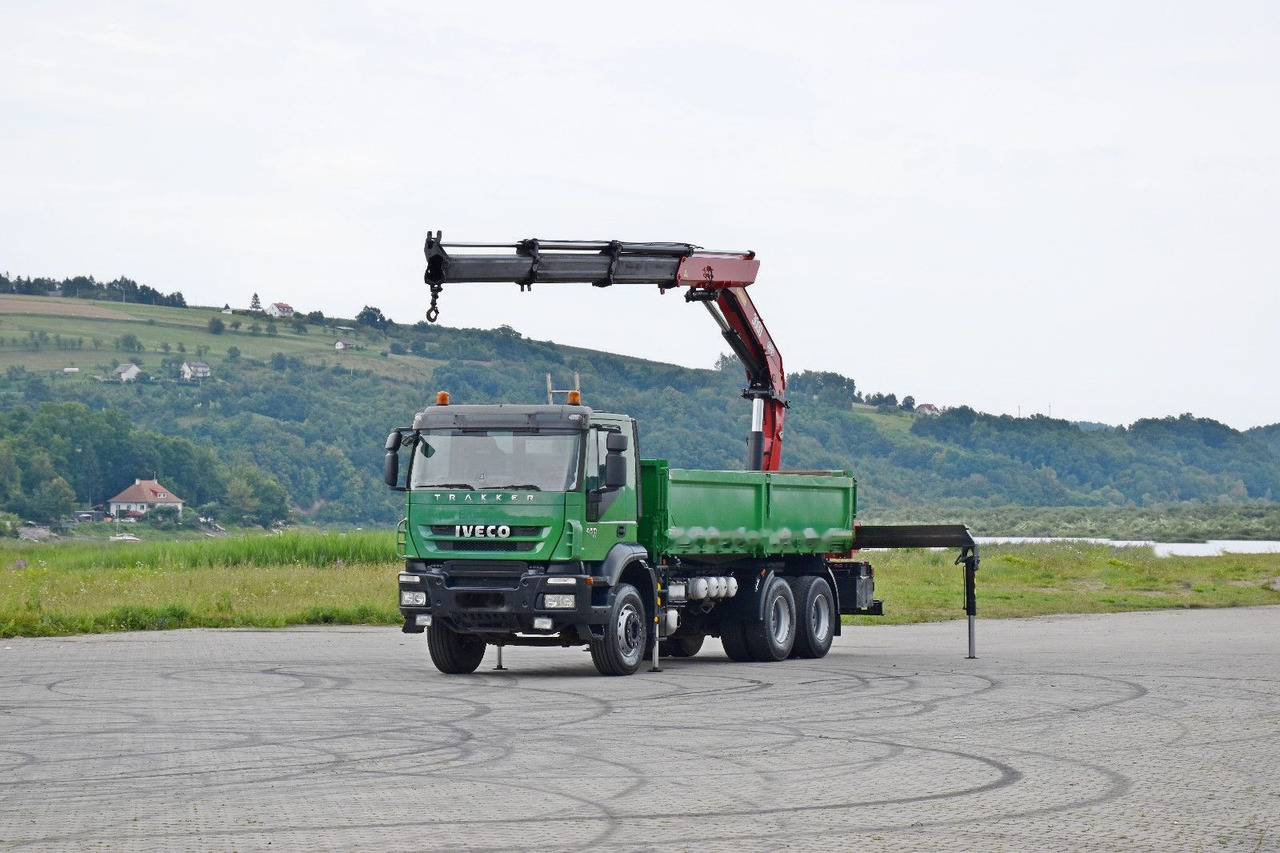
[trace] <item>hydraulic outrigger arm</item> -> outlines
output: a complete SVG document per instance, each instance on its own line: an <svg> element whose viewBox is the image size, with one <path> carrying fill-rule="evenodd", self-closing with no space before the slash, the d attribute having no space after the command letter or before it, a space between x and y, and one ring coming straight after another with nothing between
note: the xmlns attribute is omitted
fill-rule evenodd
<svg viewBox="0 0 1280 853"><path fill-rule="evenodd" d="M744 365L748 384L742 395L752 401L752 418L746 466L751 470L777 471L780 466L786 402L783 361L745 288L754 282L760 265L751 251L709 251L690 244L565 241L529 239L512 244L455 243L443 244L439 230L426 238L425 252L427 264L424 280L431 288L431 304L425 318L434 323L439 317L438 298L445 283L505 282L518 284L523 292L540 283L588 283L602 288L616 284L652 284L661 291L686 286L685 301L702 303L717 322L726 341ZM514 250L509 254L486 254L484 250Z"/></svg>

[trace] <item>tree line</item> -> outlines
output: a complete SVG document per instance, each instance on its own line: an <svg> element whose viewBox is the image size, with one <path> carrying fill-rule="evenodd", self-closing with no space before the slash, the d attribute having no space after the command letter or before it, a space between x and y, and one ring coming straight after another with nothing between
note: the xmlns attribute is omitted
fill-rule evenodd
<svg viewBox="0 0 1280 853"><path fill-rule="evenodd" d="M355 333L368 350L358 357L337 356L318 340L315 353L249 358L234 347L205 355L214 366L214 379L200 383L94 384L53 381L18 369L0 377L0 411L47 402L83 402L92 412L125 411L138 431L208 449L224 473L214 478L212 504L229 500L217 477L237 469L254 469L282 488L294 517L324 523L394 524L403 509L380 481L383 440L391 427L407 425L440 389L450 391L457 403L543 402L548 372L561 389L579 372L587 406L631 414L640 420L640 454L667 459L676 467L730 469L744 466L750 406L738 399L746 377L737 358L724 355L712 369L692 369L531 340L508 326L487 330L394 324L366 305ZM852 377L830 371L803 371L790 376L784 468L850 470L859 478L860 504L865 508L1037 506L1148 506L1173 502L1246 503L1280 499L1280 425L1244 432L1195 416L1143 420L1124 428L1085 426L1041 416L1022 418L988 415L963 406L930 418L912 415L912 397L862 392ZM67 477L79 501L88 502L89 493ZM44 480L28 474L33 491ZM146 474L130 470L121 482ZM165 483L189 500L176 482Z"/></svg>
<svg viewBox="0 0 1280 853"><path fill-rule="evenodd" d="M224 463L212 449L187 439L137 429L126 411L115 409L94 410L82 402L46 402L33 410L21 405L0 414L0 511L44 523L66 519L77 509L101 506L138 479L158 479L192 509L227 523L268 525L289 518L288 494L275 478L250 464Z"/></svg>
<svg viewBox="0 0 1280 853"><path fill-rule="evenodd" d="M164 294L154 288L123 277L101 283L92 276L78 276L59 280L41 277L11 277L6 273L0 275L0 293L25 295L48 296L58 293L67 298L98 299L106 301L129 302L169 307L186 308L186 303L181 291Z"/></svg>

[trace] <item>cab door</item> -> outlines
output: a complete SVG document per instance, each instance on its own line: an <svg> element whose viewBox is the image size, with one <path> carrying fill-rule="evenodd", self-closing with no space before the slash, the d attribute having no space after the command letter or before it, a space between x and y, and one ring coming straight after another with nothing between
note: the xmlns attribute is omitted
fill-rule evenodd
<svg viewBox="0 0 1280 853"><path fill-rule="evenodd" d="M595 425L588 431L585 465L585 476L588 499L587 521L585 531L584 560L601 560L615 544L622 542L636 542L638 538L637 521L637 453L633 422L628 420L616 424L607 422ZM626 483L622 488L605 490L605 460L608 452L607 443L609 434L626 435L628 445L622 452L626 470Z"/></svg>

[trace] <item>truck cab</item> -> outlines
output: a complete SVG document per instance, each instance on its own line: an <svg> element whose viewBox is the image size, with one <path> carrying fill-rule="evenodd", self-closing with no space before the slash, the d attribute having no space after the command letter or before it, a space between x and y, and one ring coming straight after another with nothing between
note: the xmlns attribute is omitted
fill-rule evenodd
<svg viewBox="0 0 1280 853"><path fill-rule="evenodd" d="M407 492L406 515L399 528L398 545L406 566L399 579L405 632L427 632L433 662L445 672L474 671L486 645L589 645L606 657L621 658L620 668L634 671L655 634L647 629L655 614L656 582L647 550L638 543L638 472L635 421L627 416L596 412L583 405L443 405L418 413L411 427L397 430L387 438L387 484ZM616 607L619 590L631 590L618 637ZM400 474L400 456L407 457L407 470Z"/></svg>

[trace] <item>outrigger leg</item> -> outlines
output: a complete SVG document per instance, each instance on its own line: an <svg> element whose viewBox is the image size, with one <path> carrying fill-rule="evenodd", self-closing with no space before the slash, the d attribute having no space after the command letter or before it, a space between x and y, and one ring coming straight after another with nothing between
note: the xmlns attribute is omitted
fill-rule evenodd
<svg viewBox="0 0 1280 853"><path fill-rule="evenodd" d="M977 543L966 525L857 525L855 529L854 549L883 549L960 547L961 551L955 564L964 566L964 607L968 621L968 659L976 659L976 574L980 562Z"/></svg>

